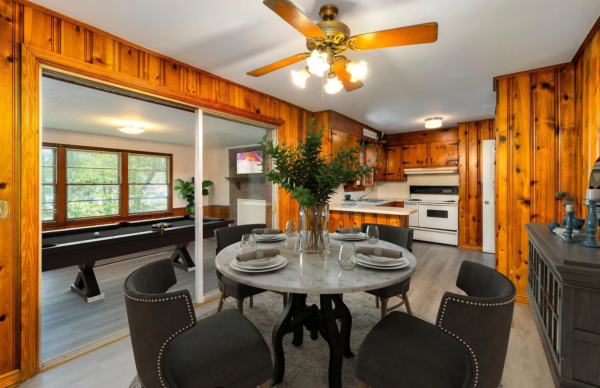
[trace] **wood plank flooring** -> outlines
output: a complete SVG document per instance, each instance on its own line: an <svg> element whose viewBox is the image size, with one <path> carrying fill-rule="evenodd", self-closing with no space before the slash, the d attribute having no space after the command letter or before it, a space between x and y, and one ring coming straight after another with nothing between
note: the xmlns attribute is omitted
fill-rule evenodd
<svg viewBox="0 0 600 388"><path fill-rule="evenodd" d="M40 374L23 384L24 388L84 387L89 388L113 387L118 388L127 388L136 373L129 337ZM460 263L464 260L474 261L490 266L494 266L495 256L441 245L414 242L414 252L418 260L418 268L412 279L409 294L412 308L418 314L434 322L442 295L447 290L459 292L455 285ZM548 365L545 358L541 342L529 307L516 304L515 309L507 358L503 378L503 388L550 388L554 386ZM195 315L200 316L216 307L216 301L198 308Z"/></svg>
<svg viewBox="0 0 600 388"><path fill-rule="evenodd" d="M159 249L138 254L118 257L99 262L95 271L101 291L105 294L105 299L91 303L87 303L69 289L78 272L78 267L70 267L42 273L42 310L41 357L44 361L124 329L128 328L123 292L123 284L126 277L136 269L150 262L171 257L172 249ZM205 239L204 244L204 294L217 289L217 282L214 262L215 256L215 239ZM175 268L178 282L173 290L188 289L195 299L195 273ZM194 258L194 242L187 247L190 254Z"/></svg>

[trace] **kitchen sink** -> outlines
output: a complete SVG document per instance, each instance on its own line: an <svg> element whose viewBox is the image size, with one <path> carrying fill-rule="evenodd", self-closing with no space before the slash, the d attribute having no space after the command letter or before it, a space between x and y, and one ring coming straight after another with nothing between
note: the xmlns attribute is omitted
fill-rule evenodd
<svg viewBox="0 0 600 388"><path fill-rule="evenodd" d="M365 199L361 201L363 202L376 203L389 202L388 200L380 199Z"/></svg>

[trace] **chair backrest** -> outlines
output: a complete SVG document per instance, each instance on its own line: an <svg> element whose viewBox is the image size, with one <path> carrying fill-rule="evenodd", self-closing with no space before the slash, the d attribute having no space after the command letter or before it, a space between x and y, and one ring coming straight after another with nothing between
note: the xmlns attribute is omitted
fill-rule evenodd
<svg viewBox="0 0 600 388"><path fill-rule="evenodd" d="M228 246L241 241L243 234L251 234L253 229L267 228L266 224L248 224L244 225L220 228L215 230L216 246L216 254L219 254L219 252Z"/></svg>
<svg viewBox="0 0 600 388"><path fill-rule="evenodd" d="M465 345L471 356L473 369L473 378L470 387L498 387L501 381L508 345L516 292L514 284L506 277L493 269L477 263L466 261L462 262L456 285L467 294L466 296L448 292L444 294L440 306L436 323L439 328L448 334L453 336Z"/></svg>
<svg viewBox="0 0 600 388"><path fill-rule="evenodd" d="M367 227L371 225L377 226L379 233L379 238L384 241L392 243L400 246L412 252L412 246L413 242L414 230L407 228L388 225L368 223L362 223L361 228L363 233L366 233Z"/></svg>
<svg viewBox="0 0 600 388"><path fill-rule="evenodd" d="M137 372L144 387L149 388L162 388L172 386L163 364L165 350L172 339L182 332L195 326L196 322L192 298L187 290L168 293L168 289L177 283L174 269L171 261L167 259L157 261L144 266L129 275L124 284L125 300L130 332Z"/></svg>

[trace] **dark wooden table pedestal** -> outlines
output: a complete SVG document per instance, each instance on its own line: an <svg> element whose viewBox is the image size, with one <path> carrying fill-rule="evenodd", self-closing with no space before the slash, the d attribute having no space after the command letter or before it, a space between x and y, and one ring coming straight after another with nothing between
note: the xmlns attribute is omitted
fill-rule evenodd
<svg viewBox="0 0 600 388"><path fill-rule="evenodd" d="M338 294L320 294L320 309L317 305L306 306L307 294L291 294L284 310L280 316L273 330L272 339L275 361L274 366L273 385L282 383L285 371L285 358L283 348L283 339L286 334L293 333L293 339L292 343L296 346L302 346L305 328L308 331L312 340L317 340L320 333L324 340L328 343L330 351L329 370L329 388L342 388L342 367L343 357L349 358L354 356L350 348L350 341L352 322L351 313ZM336 320L341 320L341 327L339 330Z"/></svg>

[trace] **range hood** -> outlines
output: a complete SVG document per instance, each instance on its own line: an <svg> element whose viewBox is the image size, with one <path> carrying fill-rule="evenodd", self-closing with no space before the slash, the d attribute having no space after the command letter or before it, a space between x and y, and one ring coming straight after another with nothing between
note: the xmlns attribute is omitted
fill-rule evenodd
<svg viewBox="0 0 600 388"><path fill-rule="evenodd" d="M405 175L419 175L442 174L458 174L458 166L449 166L447 167L443 167L421 168L408 168L404 169Z"/></svg>

